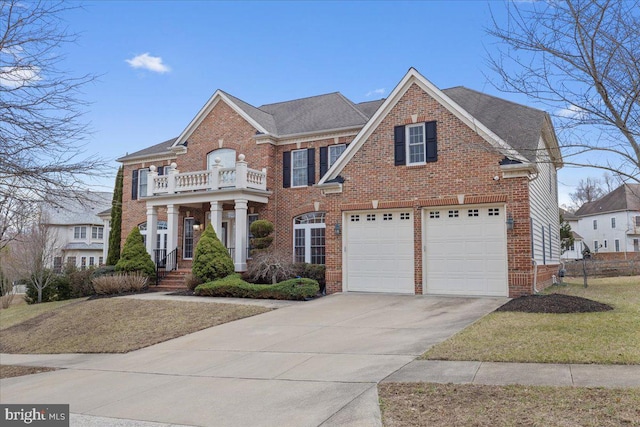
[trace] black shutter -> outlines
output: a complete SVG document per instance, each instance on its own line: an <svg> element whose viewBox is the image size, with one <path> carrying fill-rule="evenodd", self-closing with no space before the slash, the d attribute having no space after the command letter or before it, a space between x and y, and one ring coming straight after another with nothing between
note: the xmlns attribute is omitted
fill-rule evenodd
<svg viewBox="0 0 640 427"><path fill-rule="evenodd" d="M132 173L132 191L131 196L132 200L137 200L138 192L138 182L139 170L133 170Z"/></svg>
<svg viewBox="0 0 640 427"><path fill-rule="evenodd" d="M406 158L405 135L405 126L396 126L394 129L394 149L395 165L406 165Z"/></svg>
<svg viewBox="0 0 640 427"><path fill-rule="evenodd" d="M308 185L311 186L315 184L315 150L314 148L311 148L307 149L307 171Z"/></svg>
<svg viewBox="0 0 640 427"><path fill-rule="evenodd" d="M292 152L288 151L283 153L283 188L289 188L291 185L291 153Z"/></svg>
<svg viewBox="0 0 640 427"><path fill-rule="evenodd" d="M320 177L324 176L328 170L328 147L320 147Z"/></svg>
<svg viewBox="0 0 640 427"><path fill-rule="evenodd" d="M438 123L434 121L425 123L426 133L426 162L437 162L437 140L436 123Z"/></svg>

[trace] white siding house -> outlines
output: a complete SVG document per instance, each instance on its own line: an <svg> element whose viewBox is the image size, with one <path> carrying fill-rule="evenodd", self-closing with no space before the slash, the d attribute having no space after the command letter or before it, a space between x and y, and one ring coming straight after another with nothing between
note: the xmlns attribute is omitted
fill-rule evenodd
<svg viewBox="0 0 640 427"><path fill-rule="evenodd" d="M63 266L71 264L80 269L96 267L104 263L104 248L108 238L108 232L105 228L104 220L97 215L111 207L112 193L102 192L88 192L77 198L71 198L61 202L56 206L47 205L43 209L43 218L49 226L51 231L51 238L55 239L55 251L52 268L58 272L62 270Z"/></svg>
<svg viewBox="0 0 640 427"><path fill-rule="evenodd" d="M592 254L619 254L626 257L630 253L640 254L640 184L625 184L594 202L584 204L575 214L578 218L578 232L583 238L586 245L590 250Z"/></svg>
<svg viewBox="0 0 640 427"><path fill-rule="evenodd" d="M533 259L540 265L547 265L560 264L560 231L556 167L549 157L542 137L539 143L537 160L539 167L537 177L530 182L530 209Z"/></svg>

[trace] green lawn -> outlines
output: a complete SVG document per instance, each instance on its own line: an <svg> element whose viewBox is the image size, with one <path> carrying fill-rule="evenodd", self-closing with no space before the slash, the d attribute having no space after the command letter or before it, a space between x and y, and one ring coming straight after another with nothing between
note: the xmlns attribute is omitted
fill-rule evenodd
<svg viewBox="0 0 640 427"><path fill-rule="evenodd" d="M589 279L589 287L583 288L581 279L567 279L568 286L557 286L547 289L547 293L557 292L578 296L609 304L614 307L612 311L593 313L550 314L498 312L492 313L448 340L427 351L421 358L426 359L491 361L504 362L579 363L624 364L640 364L640 276L626 277Z"/></svg>

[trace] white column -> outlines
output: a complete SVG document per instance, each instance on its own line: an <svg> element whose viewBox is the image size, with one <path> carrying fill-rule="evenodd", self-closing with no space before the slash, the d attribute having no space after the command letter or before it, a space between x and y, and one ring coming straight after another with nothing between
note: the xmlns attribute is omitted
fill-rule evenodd
<svg viewBox="0 0 640 427"><path fill-rule="evenodd" d="M235 224L236 222L235 231L235 272L241 272L246 271L247 267L246 261L247 255L247 208L248 202L245 198L239 200L235 200Z"/></svg>
<svg viewBox="0 0 640 427"><path fill-rule="evenodd" d="M149 168L149 172L147 175L147 196L153 196L156 190L155 185L155 180L158 176L158 174L157 169L155 165L151 165Z"/></svg>
<svg viewBox="0 0 640 427"><path fill-rule="evenodd" d="M157 233L157 208L153 206L147 206L147 224L146 247L147 251L155 262L154 251L156 247Z"/></svg>
<svg viewBox="0 0 640 427"><path fill-rule="evenodd" d="M241 189L247 188L247 162L243 159L245 159L245 154L240 154L236 163L236 188Z"/></svg>
<svg viewBox="0 0 640 427"><path fill-rule="evenodd" d="M179 211L179 207L173 204L169 204L167 207L167 254L177 248L178 244L178 229ZM167 265L167 269L173 268L174 266Z"/></svg>
<svg viewBox="0 0 640 427"><path fill-rule="evenodd" d="M104 225L103 232L103 263L107 263L106 262L108 255L109 246L110 230L111 232L110 225L110 219L103 219L103 227Z"/></svg>
<svg viewBox="0 0 640 427"><path fill-rule="evenodd" d="M176 177L179 173L179 170L177 169L177 165L174 161L170 165L167 175L168 175L167 180L167 192L170 194L174 194L176 191Z"/></svg>
<svg viewBox="0 0 640 427"><path fill-rule="evenodd" d="M217 236L222 242L222 235L221 237L222 229L222 215L223 211L222 202L216 201L212 201L214 202L210 202L210 206L211 219L210 217L211 224Z"/></svg>

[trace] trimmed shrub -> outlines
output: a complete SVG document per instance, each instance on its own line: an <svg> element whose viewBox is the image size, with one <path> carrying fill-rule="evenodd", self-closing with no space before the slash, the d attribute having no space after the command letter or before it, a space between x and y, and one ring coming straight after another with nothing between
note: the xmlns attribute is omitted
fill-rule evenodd
<svg viewBox="0 0 640 427"><path fill-rule="evenodd" d="M139 231L138 227L134 227L128 236L125 242L120 260L117 263L115 267L117 271L130 272L140 272L149 277L153 276L155 273L155 265L145 247L143 238Z"/></svg>
<svg viewBox="0 0 640 427"><path fill-rule="evenodd" d="M112 275L116 273L115 265L108 265L100 267L99 267L93 270L92 271L91 277L94 278L106 275Z"/></svg>
<svg viewBox="0 0 640 427"><path fill-rule="evenodd" d="M326 283L325 276L326 266L321 264L299 263L295 263L292 267L295 276L307 278L315 280L319 283L321 290L325 289Z"/></svg>
<svg viewBox="0 0 640 427"><path fill-rule="evenodd" d="M111 294L116 294L128 292L138 292L147 287L148 281L148 277L140 272L135 272L131 273L122 273L109 276L105 275L94 278L92 281L96 294L102 295Z"/></svg>
<svg viewBox="0 0 640 427"><path fill-rule="evenodd" d="M66 300L70 299L74 297L73 291L69 277L65 275L59 275L54 278L52 282L49 286L53 287L55 290L55 300L59 301L62 300Z"/></svg>
<svg viewBox="0 0 640 427"><path fill-rule="evenodd" d="M192 267L192 272L195 277L203 282L211 281L226 277L234 272L234 264L227 250L218 238L211 224L208 224L201 236L196 247Z"/></svg>
<svg viewBox="0 0 640 427"><path fill-rule="evenodd" d="M226 297L268 299L291 300L302 300L316 296L319 290L319 285L315 280L307 279L290 279L274 285L264 285L252 284L244 281L239 274L233 274L222 279L199 285L195 290L196 295L203 296Z"/></svg>
<svg viewBox="0 0 640 427"><path fill-rule="evenodd" d="M268 248L272 244L274 237L269 235L274 232L274 224L267 220L256 220L251 224L250 228L250 232L253 236L251 240L252 254L256 254Z"/></svg>

